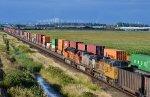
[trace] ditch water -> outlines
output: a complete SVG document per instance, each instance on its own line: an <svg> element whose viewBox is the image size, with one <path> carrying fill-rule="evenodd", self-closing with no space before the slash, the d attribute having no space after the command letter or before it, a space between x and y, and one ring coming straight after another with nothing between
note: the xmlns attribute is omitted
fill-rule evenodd
<svg viewBox="0 0 150 97"><path fill-rule="evenodd" d="M37 82L41 88L47 96L48 97L62 97L60 93L54 90L50 84L39 74L35 74L35 75Z"/></svg>

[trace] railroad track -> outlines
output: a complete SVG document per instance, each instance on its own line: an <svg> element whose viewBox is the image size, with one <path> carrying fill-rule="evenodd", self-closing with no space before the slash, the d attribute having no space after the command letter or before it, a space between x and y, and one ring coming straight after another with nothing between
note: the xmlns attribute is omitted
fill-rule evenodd
<svg viewBox="0 0 150 97"><path fill-rule="evenodd" d="M64 57L59 54L58 54L43 47L31 42L24 39L11 33L6 33L18 39L19 40L20 40L29 45L38 50L43 54L49 56L47 57L52 57L65 64L68 66L68 62L67 64L64 60ZM102 81L101 82L106 84L107 85L108 85L113 88L119 90L119 91L124 93L128 95L129 96L134 97L138 97L136 95L122 89L118 87L116 87L104 81L94 77L94 76L90 74L75 67L69 64L69 66L85 74L89 76L93 79L98 81Z"/></svg>

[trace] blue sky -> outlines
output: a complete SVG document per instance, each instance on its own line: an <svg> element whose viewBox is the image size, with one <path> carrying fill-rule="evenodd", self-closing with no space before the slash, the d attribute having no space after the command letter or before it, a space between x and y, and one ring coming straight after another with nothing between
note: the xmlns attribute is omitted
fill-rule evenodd
<svg viewBox="0 0 150 97"><path fill-rule="evenodd" d="M90 22L109 23L124 22L137 23L141 23L150 24L150 0L0 0L0 23L2 22L15 23L24 23L36 21L41 20L45 20L53 18L58 18L62 19L66 21L72 21L77 20L75 21Z"/></svg>

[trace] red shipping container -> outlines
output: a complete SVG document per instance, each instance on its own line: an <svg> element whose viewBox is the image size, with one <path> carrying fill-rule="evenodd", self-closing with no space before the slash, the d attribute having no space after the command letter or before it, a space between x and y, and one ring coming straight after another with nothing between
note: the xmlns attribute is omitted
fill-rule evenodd
<svg viewBox="0 0 150 97"><path fill-rule="evenodd" d="M87 45L83 43L78 43L78 50L86 51L87 49Z"/></svg>
<svg viewBox="0 0 150 97"><path fill-rule="evenodd" d="M78 42L70 41L70 47L77 49L78 49L78 43L84 43L82 42Z"/></svg>
<svg viewBox="0 0 150 97"><path fill-rule="evenodd" d="M29 31L27 34L27 39L30 40L31 34Z"/></svg>
<svg viewBox="0 0 150 97"><path fill-rule="evenodd" d="M98 55L104 56L104 50L105 46L97 46L92 44L88 44L87 47L87 52L88 52Z"/></svg>
<svg viewBox="0 0 150 97"><path fill-rule="evenodd" d="M88 44L87 45L87 52L89 52L95 54L96 54L96 45Z"/></svg>
<svg viewBox="0 0 150 97"><path fill-rule="evenodd" d="M64 49L63 47L64 50L70 46L70 41L68 40L64 40L63 45Z"/></svg>
<svg viewBox="0 0 150 97"><path fill-rule="evenodd" d="M20 30L20 37L23 37L24 33L24 32Z"/></svg>
<svg viewBox="0 0 150 97"><path fill-rule="evenodd" d="M46 36L44 35L39 34L38 40L40 41L38 42L40 46L41 44L42 46L43 40L43 36Z"/></svg>

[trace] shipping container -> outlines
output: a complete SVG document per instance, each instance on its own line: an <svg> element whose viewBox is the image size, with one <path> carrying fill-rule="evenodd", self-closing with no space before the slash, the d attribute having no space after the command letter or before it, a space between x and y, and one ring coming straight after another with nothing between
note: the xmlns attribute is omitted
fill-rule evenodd
<svg viewBox="0 0 150 97"><path fill-rule="evenodd" d="M58 39L58 50L62 51L63 49L63 47L64 39Z"/></svg>
<svg viewBox="0 0 150 97"><path fill-rule="evenodd" d="M70 47L77 49L78 49L78 43L82 43L84 42L80 42L70 41Z"/></svg>
<svg viewBox="0 0 150 97"><path fill-rule="evenodd" d="M78 43L78 50L85 51L87 51L87 45L83 43Z"/></svg>
<svg viewBox="0 0 150 97"><path fill-rule="evenodd" d="M24 33L24 32L20 30L19 32L19 36L22 37L23 37Z"/></svg>
<svg viewBox="0 0 150 97"><path fill-rule="evenodd" d="M133 73L133 69L132 68L128 68L124 69L126 68L123 69L119 68L118 76L118 80L119 86L125 90L126 90L134 94L138 94L142 89L143 91L142 82L142 76L136 73Z"/></svg>
<svg viewBox="0 0 150 97"><path fill-rule="evenodd" d="M27 34L27 40L30 40L31 34L29 31Z"/></svg>
<svg viewBox="0 0 150 97"><path fill-rule="evenodd" d="M70 45L70 41L68 40L64 40L63 45L63 51L69 47Z"/></svg>
<svg viewBox="0 0 150 97"><path fill-rule="evenodd" d="M145 78L145 86L144 84L145 89L145 93L146 97L150 97L150 78L146 77Z"/></svg>
<svg viewBox="0 0 150 97"><path fill-rule="evenodd" d="M35 34L36 36L36 44L38 44L39 40L38 35L40 34Z"/></svg>
<svg viewBox="0 0 150 97"><path fill-rule="evenodd" d="M50 36L43 36L42 39L43 37L43 42L41 43L49 43L50 41Z"/></svg>
<svg viewBox="0 0 150 97"><path fill-rule="evenodd" d="M111 49L104 49L104 56L107 58L119 60L127 61L127 52L123 50Z"/></svg>
<svg viewBox="0 0 150 97"><path fill-rule="evenodd" d="M43 36L46 36L44 35L39 34L38 37L38 41L39 39L38 44L41 45L43 44Z"/></svg>
<svg viewBox="0 0 150 97"><path fill-rule="evenodd" d="M58 45L58 39L52 39L51 43L52 41L52 46L53 46L57 47Z"/></svg>
<svg viewBox="0 0 150 97"><path fill-rule="evenodd" d="M139 68L137 69L139 69L150 72L150 56L146 55L138 54L132 54L131 57L131 65L137 67Z"/></svg>
<svg viewBox="0 0 150 97"><path fill-rule="evenodd" d="M90 44L87 44L87 52L89 52L97 55L104 56L104 50L105 46L98 46Z"/></svg>
<svg viewBox="0 0 150 97"><path fill-rule="evenodd" d="M27 32L24 32L24 36L26 37L24 37L27 41Z"/></svg>
<svg viewBox="0 0 150 97"><path fill-rule="evenodd" d="M58 47L54 45L51 45L51 50L56 52L58 49Z"/></svg>
<svg viewBox="0 0 150 97"><path fill-rule="evenodd" d="M50 49L50 47L51 43L46 43L46 48L49 49Z"/></svg>

